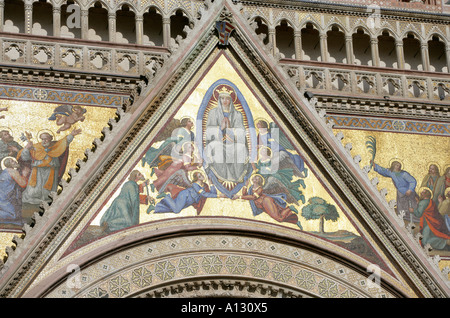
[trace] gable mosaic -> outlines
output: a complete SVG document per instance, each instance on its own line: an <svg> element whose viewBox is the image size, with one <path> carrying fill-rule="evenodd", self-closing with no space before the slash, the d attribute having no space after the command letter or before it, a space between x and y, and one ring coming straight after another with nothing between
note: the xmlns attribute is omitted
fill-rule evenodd
<svg viewBox="0 0 450 318"><path fill-rule="evenodd" d="M420 244L428 250L430 255L438 255L441 260L441 266L448 266L450 262L450 217L449 213L450 191L450 139L443 134L399 132L388 131L389 124L386 129L373 130L369 129L343 129L342 127L335 129L336 133L342 132L345 136L345 141L352 144L352 152L360 154L362 164L372 165L368 177L379 179L378 189L386 189L386 198L388 202L395 202L395 212L403 221L405 226L411 228L412 233L419 239ZM426 123L419 126L427 128Z"/></svg>
<svg viewBox="0 0 450 318"><path fill-rule="evenodd" d="M247 219L276 224L308 233L346 248L364 258L383 264L367 240L359 231L344 209L326 189L320 179L303 158L302 151L293 144L290 138L279 126L271 110L263 103L251 85L242 78L227 54L219 54L212 66L208 69L180 106L148 146L138 161L118 184L106 203L96 212L91 221L67 253L105 236L150 222L172 218L210 217L210 223L214 224L216 216Z"/></svg>
<svg viewBox="0 0 450 318"><path fill-rule="evenodd" d="M12 237L17 234L22 232L23 225L32 223L33 214L40 211L40 206L43 201L51 202L50 193L59 191L58 184L62 178L68 179L70 169L76 168L77 161L84 157L84 151L92 146L92 140L101 137L101 129L106 126L109 119L113 117L116 109L112 108L80 105L58 104L26 101L8 100L0 100L2 115L0 122L0 159L1 163L0 190L0 232L2 239L3 247L10 246Z"/></svg>

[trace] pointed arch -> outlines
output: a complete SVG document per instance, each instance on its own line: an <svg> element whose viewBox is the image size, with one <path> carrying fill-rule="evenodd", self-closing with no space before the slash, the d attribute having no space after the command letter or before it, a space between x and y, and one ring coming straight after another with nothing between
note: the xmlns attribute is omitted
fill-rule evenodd
<svg viewBox="0 0 450 318"><path fill-rule="evenodd" d="M295 59L295 41L294 36L295 28L292 23L288 20L282 17L275 25L275 31L276 45L279 51L283 57L288 58Z"/></svg>
<svg viewBox="0 0 450 318"><path fill-rule="evenodd" d="M448 45L447 39L442 34L438 33L432 33L427 39L428 50L430 67L430 71L441 72L449 72L447 58L448 58L446 53Z"/></svg>
<svg viewBox="0 0 450 318"><path fill-rule="evenodd" d="M136 25L136 13L135 8L126 2L122 2L121 5L116 6L116 28L115 41L121 43L129 43L133 44L137 42Z"/></svg>
<svg viewBox="0 0 450 318"><path fill-rule="evenodd" d="M91 2L88 8L88 32L87 36L89 40L100 41L109 41L109 23L108 19L109 11L109 7L104 1L98 0Z"/></svg>
<svg viewBox="0 0 450 318"><path fill-rule="evenodd" d="M420 36L417 32L413 31L404 31L402 39L403 43L404 53L405 69L418 70L424 70L421 45L422 45L422 41Z"/></svg>
<svg viewBox="0 0 450 318"><path fill-rule="evenodd" d="M302 20L299 24L299 28L300 30L306 27L306 25L310 24L311 25L317 30L320 32L322 31L322 27L320 23L310 16L308 16L303 19Z"/></svg>
<svg viewBox="0 0 450 318"><path fill-rule="evenodd" d="M320 30L315 23L311 22L306 22L301 29L301 38L302 44L303 58L306 60L321 61L321 51L320 34Z"/></svg>
<svg viewBox="0 0 450 318"><path fill-rule="evenodd" d="M97 4L95 3L100 3L102 7L109 11L111 10L110 3L108 1L102 0L90 0L92 1L88 1L85 5L85 9L86 8L88 9L93 7ZM80 4L79 4L80 6L82 5Z"/></svg>
<svg viewBox="0 0 450 318"><path fill-rule="evenodd" d="M345 29L338 23L330 23L327 28L327 47L328 61L338 63L349 63L348 58L346 42L345 33Z"/></svg>
<svg viewBox="0 0 450 318"><path fill-rule="evenodd" d="M353 29L355 31L352 33L353 51L355 60L355 64L360 65L367 65L372 66L374 65L371 48L371 34L365 26L358 26Z"/></svg>
<svg viewBox="0 0 450 318"><path fill-rule="evenodd" d="M155 5L151 5L145 8L143 15L143 44L159 46L164 46L164 32L163 17L163 13L159 7Z"/></svg>
<svg viewBox="0 0 450 318"><path fill-rule="evenodd" d="M111 8L113 12L117 12L117 11L121 10L121 9L124 5L128 6L131 11L135 14L139 13L140 10L137 8L136 8L135 4L131 1L127 1L121 0L123 1L118 2L115 7Z"/></svg>
<svg viewBox="0 0 450 318"><path fill-rule="evenodd" d="M164 15L164 11L160 4L154 1L153 1L149 4L148 4L144 7L143 7L141 11L145 13L146 12L148 12L151 8L155 8L155 9L159 14L163 16Z"/></svg>
<svg viewBox="0 0 450 318"><path fill-rule="evenodd" d="M396 38L392 31L386 28L384 28L377 32L378 46L380 65L382 67L398 68L398 60L396 48Z"/></svg>

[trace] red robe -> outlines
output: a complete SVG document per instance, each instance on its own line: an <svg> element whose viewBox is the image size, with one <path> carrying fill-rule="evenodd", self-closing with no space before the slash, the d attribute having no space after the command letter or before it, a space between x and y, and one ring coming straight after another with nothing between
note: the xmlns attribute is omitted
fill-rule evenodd
<svg viewBox="0 0 450 318"><path fill-rule="evenodd" d="M424 222L427 222L428 226L435 236L441 238L446 239L450 239L450 232L447 227L444 219L442 215L438 211L435 202L431 199L427 207L420 218L420 232L423 232Z"/></svg>

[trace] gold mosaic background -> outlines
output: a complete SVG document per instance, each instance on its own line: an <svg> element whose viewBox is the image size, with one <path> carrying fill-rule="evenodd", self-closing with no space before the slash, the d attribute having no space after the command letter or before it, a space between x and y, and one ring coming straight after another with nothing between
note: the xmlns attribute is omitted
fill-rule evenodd
<svg viewBox="0 0 450 318"><path fill-rule="evenodd" d="M203 98L210 86L217 80L224 78L234 83L242 93L246 101L252 112L253 119L263 118L269 121L273 121L273 119L262 106L260 101L249 87L235 70L226 57L222 55L212 67L177 112L174 118L180 119L185 116L195 117L197 113ZM336 204L324 187L320 184L318 180L311 172L310 168L306 165L309 171L308 176L304 180L306 184L306 188L302 190L305 197L305 204L296 207L299 211L299 219L305 231L319 231L319 220L305 220L301 215L301 208L308 203L308 199L313 196L317 196L321 197L331 204L335 204L340 216L337 222L325 221L325 232L334 232L340 230L346 230L355 234L359 234L342 211ZM204 207L201 213L202 216L217 216L238 217L252 219L274 223L293 228L298 229L298 227L292 224L276 222L265 213L263 213L254 218L248 201L233 200L222 198L208 198ZM180 214L168 213L155 214L155 213L146 214L147 206L141 205L140 223L150 222L161 219L194 216L198 215L196 211L193 207L186 208ZM121 190L119 188L106 205L93 221L92 225L99 225L100 218ZM148 179L152 180L148 166L142 167L140 161L136 166ZM193 130L195 133L195 126Z"/></svg>
<svg viewBox="0 0 450 318"><path fill-rule="evenodd" d="M81 106L88 111L84 114L86 118L83 122L78 122L72 126L69 130L56 134L59 127L55 122L47 119L52 115L54 108L61 104L33 102L12 100L3 100L0 100L0 108L8 107L8 111L1 112L1 115L5 115L5 119L0 119L0 130L9 129L17 142L23 146L26 146L19 138L22 132L30 132L33 136L33 142L40 142L37 138L38 133L42 130L51 130L54 134L56 141L69 134L74 129L81 129L82 133L76 136L70 145L69 157L64 178L69 177L68 172L70 168L75 168L78 159L83 159L85 150L92 147L92 143L95 138L101 137L101 130L106 126L109 119L114 117L116 109L112 108L88 106ZM12 246L11 238L15 235L21 235L21 233L14 233L0 230L0 259L6 255L4 251L6 246Z"/></svg>

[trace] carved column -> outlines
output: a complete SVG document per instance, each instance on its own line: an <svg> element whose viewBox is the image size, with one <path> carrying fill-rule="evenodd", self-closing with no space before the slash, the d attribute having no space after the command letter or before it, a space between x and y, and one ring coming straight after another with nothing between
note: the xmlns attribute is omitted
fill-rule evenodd
<svg viewBox="0 0 450 318"><path fill-rule="evenodd" d="M298 31L294 31L294 36L295 54L295 58L299 60L302 60L303 58L302 45L301 30L296 30Z"/></svg>
<svg viewBox="0 0 450 318"><path fill-rule="evenodd" d="M88 39L88 27L89 22L88 20L89 14L89 10L83 9L81 11L81 38L84 39Z"/></svg>
<svg viewBox="0 0 450 318"><path fill-rule="evenodd" d="M378 67L380 64L379 58L378 43L378 39L376 38L371 38L370 41L371 45L372 61L373 66L374 66Z"/></svg>
<svg viewBox="0 0 450 318"><path fill-rule="evenodd" d="M347 59L347 63L353 65L354 63L353 43L353 39L352 35L346 35L345 37L346 55Z"/></svg>
<svg viewBox="0 0 450 318"><path fill-rule="evenodd" d="M447 60L446 59L447 65L447 72L450 73L450 44L447 44L446 51L446 58Z"/></svg>
<svg viewBox="0 0 450 318"><path fill-rule="evenodd" d="M32 11L33 5L31 4L25 4L25 33L27 34L31 34L32 28L32 22L33 24L32 17Z"/></svg>
<svg viewBox="0 0 450 318"><path fill-rule="evenodd" d="M5 23L4 18L4 1L2 0L0 2L0 32L4 31L3 30L4 24Z"/></svg>
<svg viewBox="0 0 450 318"><path fill-rule="evenodd" d="M275 28L269 28L268 31L269 40L269 44L271 48L271 51L272 55L275 55L276 49L276 32Z"/></svg>
<svg viewBox="0 0 450 318"><path fill-rule="evenodd" d="M404 69L405 67L404 58L403 41L401 38L400 40L396 40L395 44L396 48L397 60L397 67L400 69Z"/></svg>
<svg viewBox="0 0 450 318"><path fill-rule="evenodd" d="M320 46L322 61L324 62L328 62L328 52L327 39L327 35L325 32L324 34L320 34Z"/></svg>
<svg viewBox="0 0 450 318"><path fill-rule="evenodd" d="M421 43L421 48L422 60L423 70L425 71L429 71L430 69L430 63L428 47L428 43L424 42L426 43Z"/></svg>
<svg viewBox="0 0 450 318"><path fill-rule="evenodd" d="M163 18L163 22L162 20L163 26L163 43L164 47L168 47L170 43L170 17Z"/></svg>
<svg viewBox="0 0 450 318"><path fill-rule="evenodd" d="M114 12L108 12L108 23L109 41L111 42L115 42L116 38L115 39L116 31L116 13Z"/></svg>
<svg viewBox="0 0 450 318"><path fill-rule="evenodd" d="M53 36L59 37L60 36L61 26L61 9L60 7L56 7L54 6L52 11L53 13Z"/></svg>
<svg viewBox="0 0 450 318"><path fill-rule="evenodd" d="M137 15L135 16L136 30L136 44L141 45L143 44L143 16L141 15Z"/></svg>

